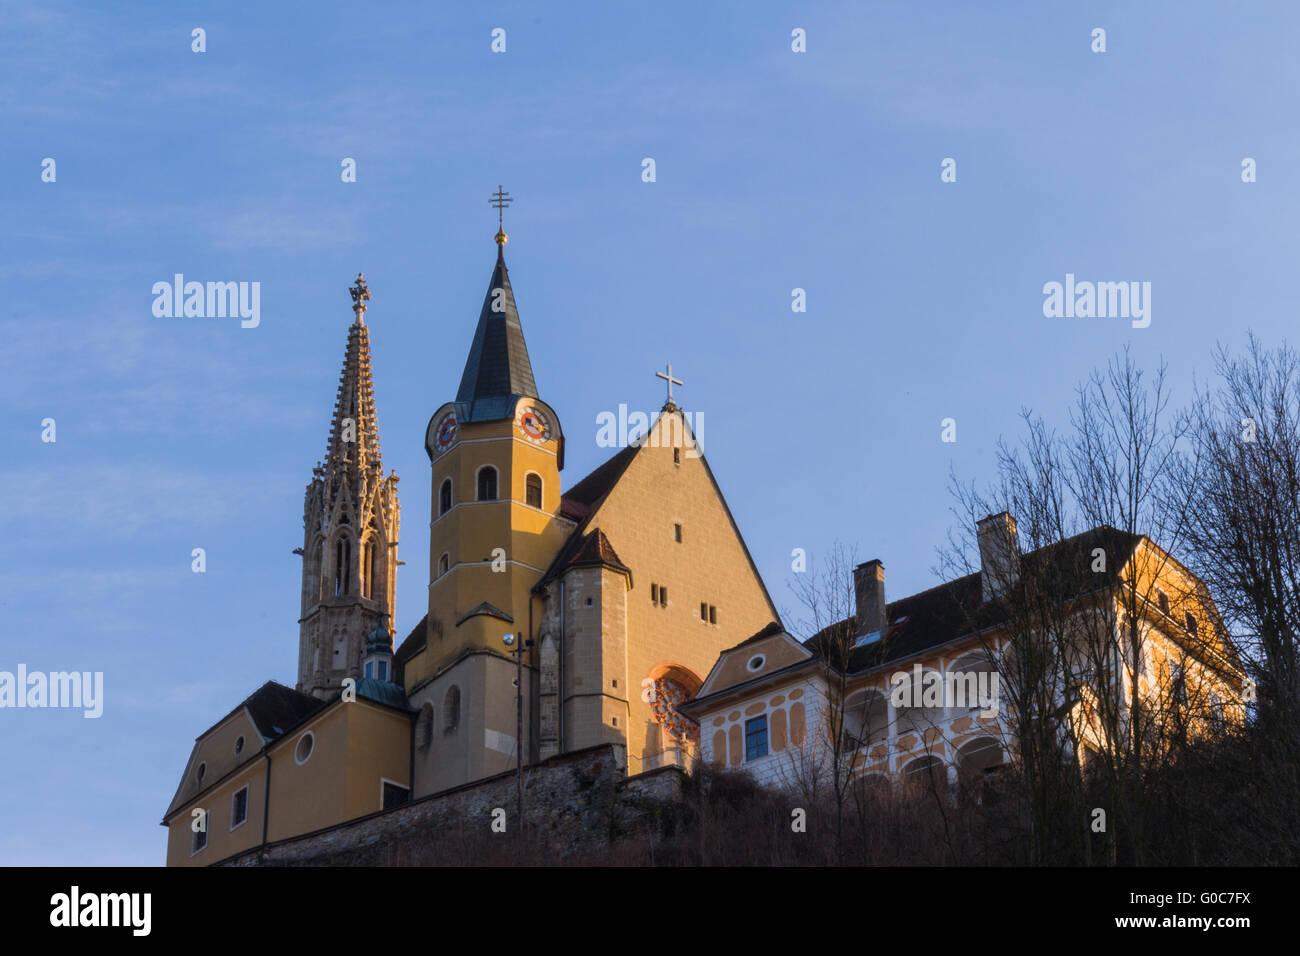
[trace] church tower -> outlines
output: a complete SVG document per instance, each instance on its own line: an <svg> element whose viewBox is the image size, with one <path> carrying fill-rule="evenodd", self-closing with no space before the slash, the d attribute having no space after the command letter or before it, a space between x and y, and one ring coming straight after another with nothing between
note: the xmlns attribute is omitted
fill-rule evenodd
<svg viewBox="0 0 1300 956"><path fill-rule="evenodd" d="M339 690L345 677L360 678L368 634L393 617L399 522L396 474L384 476L376 418L368 331L364 319L370 294L360 273L351 293L355 318L350 327L325 460L317 463L305 494L302 596L297 690L323 698Z"/></svg>
<svg viewBox="0 0 1300 956"><path fill-rule="evenodd" d="M505 231L497 230L497 255L456 396L433 413L425 436L431 464L432 514L426 652L418 675L407 669L407 685L422 684L412 703L432 702L444 732L432 735L430 761L437 778L429 785L436 790L514 767L517 729L515 653L524 650L524 746L528 749L532 652L528 647L534 620L542 611L533 589L574 525L559 516L564 440L557 413L540 399L504 257Z"/></svg>

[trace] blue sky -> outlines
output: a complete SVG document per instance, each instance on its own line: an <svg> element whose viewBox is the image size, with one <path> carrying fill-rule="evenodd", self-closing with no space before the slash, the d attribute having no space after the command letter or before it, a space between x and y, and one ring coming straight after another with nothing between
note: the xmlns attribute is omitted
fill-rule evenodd
<svg viewBox="0 0 1300 956"><path fill-rule="evenodd" d="M1288 4L875 4L667 3L645 4L134 4L128 13L91 4L5 3L0 49L0 254L7 294L0 322L0 536L0 670L103 670L106 704L98 721L70 711L0 710L0 863L161 864L166 834L158 824L196 735L267 679L295 682L303 490L324 446L350 315L347 285L365 273L384 463L401 477L402 531L397 617L401 636L422 616L428 567L429 467L421 442L429 415L455 392L495 254L490 193L501 182L517 201L507 214L511 276L541 395L559 412L567 439L566 487L610 454L596 444L596 416L621 404L653 412L664 398L654 372L672 361L683 406L704 416L704 449L776 602L787 609L791 549L815 553L840 539L885 562L891 600L933 585L934 552L951 526L947 473L987 480L997 437L1016 434L1022 406L1060 420L1077 382L1128 342L1146 366L1164 356L1181 399L1219 341L1237 347L1252 327L1271 345L1293 331L1298 8ZM1042 286L1069 273L1088 280L1152 282L1152 321L1044 318ZM259 281L262 321L153 317L151 286L180 272L197 281ZM1241 183L1242 158L1257 159L1258 183ZM357 183L340 182L342 158L357 159ZM943 418L957 419L957 443L939 441ZM1107 53L1090 51L1093 27L1107 29ZM943 158L957 160L957 183L940 183ZM192 548L207 550L207 573L191 573ZM807 53L790 51L793 28L807 30ZM207 52L191 52L192 28L206 29ZM807 313L791 312L793 288L806 289ZM42 419L56 419L57 442L41 442ZM642 158L655 158L657 182L641 181ZM490 52L495 27L506 29L506 53ZM56 182L41 182L43 158L56 160Z"/></svg>

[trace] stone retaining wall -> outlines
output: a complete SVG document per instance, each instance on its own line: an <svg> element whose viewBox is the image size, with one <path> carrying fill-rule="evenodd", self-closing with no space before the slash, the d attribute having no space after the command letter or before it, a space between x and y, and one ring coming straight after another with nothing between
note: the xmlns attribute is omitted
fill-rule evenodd
<svg viewBox="0 0 1300 956"><path fill-rule="evenodd" d="M515 840L517 797L515 773L509 772L322 830L258 847L215 864L224 866L421 865L492 862L493 853L512 847L517 855L520 841ZM627 778L623 768L621 747L601 745L525 768L525 814L530 862L563 862L565 857L605 852L625 839L660 831L680 798L686 773L674 766Z"/></svg>

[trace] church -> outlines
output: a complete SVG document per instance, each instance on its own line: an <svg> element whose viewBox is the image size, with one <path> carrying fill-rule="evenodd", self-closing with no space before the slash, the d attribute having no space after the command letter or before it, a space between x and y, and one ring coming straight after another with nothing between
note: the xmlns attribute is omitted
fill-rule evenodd
<svg viewBox="0 0 1300 956"><path fill-rule="evenodd" d="M371 296L362 274L351 288L352 315L324 459L315 466L305 494L297 681L294 689L270 680L199 735L162 823L169 830L167 865L209 865L262 844L306 833L569 752L612 743L628 776L669 765L688 766L699 753L699 724L678 712L697 692L720 655L780 618L685 414L671 394L650 426L582 479L564 485L565 437L559 413L544 400L536 382L505 260L506 233L499 227L491 276L476 325L448 318L450 340L461 327L470 344L459 386L430 416L423 443L430 462L427 612L394 648L400 513L397 474L384 475L366 314Z"/></svg>

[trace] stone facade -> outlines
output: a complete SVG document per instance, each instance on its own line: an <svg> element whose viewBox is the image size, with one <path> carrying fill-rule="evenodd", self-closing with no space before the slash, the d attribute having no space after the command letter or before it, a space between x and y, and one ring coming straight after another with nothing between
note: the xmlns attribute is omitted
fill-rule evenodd
<svg viewBox="0 0 1300 956"><path fill-rule="evenodd" d="M353 289L355 320L349 332L325 460L317 464L305 495L302 587L297 690L323 699L340 689L345 678L360 676L366 636L383 620L391 631L396 625L393 618L400 514L394 473L384 477L377 426L368 332L364 322L365 302L369 296L362 276Z"/></svg>

